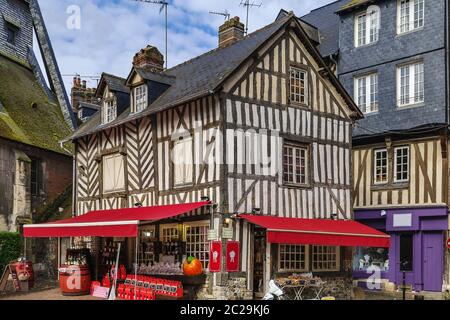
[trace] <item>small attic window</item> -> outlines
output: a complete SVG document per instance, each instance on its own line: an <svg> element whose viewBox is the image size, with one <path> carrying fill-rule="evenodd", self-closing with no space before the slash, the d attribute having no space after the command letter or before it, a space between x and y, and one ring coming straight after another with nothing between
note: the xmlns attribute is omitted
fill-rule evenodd
<svg viewBox="0 0 450 320"><path fill-rule="evenodd" d="M103 124L106 124L112 122L117 116L117 107L115 99L108 99L103 102Z"/></svg>
<svg viewBox="0 0 450 320"><path fill-rule="evenodd" d="M16 43L17 35L19 31L18 27L8 22L6 22L5 25L6 29L7 43L11 44L12 45L16 45Z"/></svg>
<svg viewBox="0 0 450 320"><path fill-rule="evenodd" d="M148 102L147 93L147 85L144 84L139 86L134 89L134 100L135 112L140 112L144 110L147 106Z"/></svg>

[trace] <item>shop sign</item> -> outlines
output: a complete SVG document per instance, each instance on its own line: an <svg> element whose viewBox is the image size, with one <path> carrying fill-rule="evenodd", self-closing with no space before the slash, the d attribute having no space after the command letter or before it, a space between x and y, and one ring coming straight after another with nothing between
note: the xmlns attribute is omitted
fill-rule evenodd
<svg viewBox="0 0 450 320"><path fill-rule="evenodd" d="M226 271L229 272L238 272L239 270L239 261L240 245L238 241L228 241L226 245Z"/></svg>
<svg viewBox="0 0 450 320"><path fill-rule="evenodd" d="M104 298L104 299L108 298L109 294L109 289L111 288L103 287L98 285L96 286L95 286L93 291L92 296L100 298Z"/></svg>
<svg viewBox="0 0 450 320"><path fill-rule="evenodd" d="M215 229L210 229L208 232L208 241L213 241L218 239L217 234L217 230Z"/></svg>
<svg viewBox="0 0 450 320"><path fill-rule="evenodd" d="M412 225L412 214L408 213L410 214L394 214L393 217L393 227L411 227Z"/></svg>
<svg viewBox="0 0 450 320"><path fill-rule="evenodd" d="M209 271L212 272L219 272L221 271L221 267L222 247L222 242L220 241L212 241L210 244L210 252L209 256L210 258L209 267Z"/></svg>
<svg viewBox="0 0 450 320"><path fill-rule="evenodd" d="M233 237L233 228L229 228L226 227L222 228L222 238L225 239L232 239Z"/></svg>
<svg viewBox="0 0 450 320"><path fill-rule="evenodd" d="M450 249L450 238L448 238L447 241L447 248Z"/></svg>

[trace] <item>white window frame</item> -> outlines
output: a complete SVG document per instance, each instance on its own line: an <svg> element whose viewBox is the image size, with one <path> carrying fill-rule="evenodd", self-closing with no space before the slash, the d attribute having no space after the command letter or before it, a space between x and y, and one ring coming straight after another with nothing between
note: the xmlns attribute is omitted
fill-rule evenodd
<svg viewBox="0 0 450 320"><path fill-rule="evenodd" d="M289 244L279 244L278 247L278 271L281 272L306 272L309 268L309 245ZM286 268L282 268L282 257L281 250L282 246L286 246L285 247L289 246L289 250L290 249L298 247L303 247L304 253L304 260L302 261L287 259L289 260L285 259L285 265L289 265L291 267ZM291 266L298 263L303 264L305 268L294 268ZM293 253L288 253L291 254Z"/></svg>
<svg viewBox="0 0 450 320"><path fill-rule="evenodd" d="M379 10L375 10L370 12L365 11L356 15L354 19L354 43L355 47L360 47L368 45L375 43L379 40L380 12ZM364 16L364 21L360 24L360 19ZM361 33L360 26L363 25L364 29Z"/></svg>
<svg viewBox="0 0 450 320"><path fill-rule="evenodd" d="M194 167L192 149L193 151L193 139L191 136L187 136L174 141L172 153L173 181L174 186L184 186L189 185L193 183L193 171Z"/></svg>
<svg viewBox="0 0 450 320"><path fill-rule="evenodd" d="M374 72L363 76L359 76L354 78L354 99L363 113L366 114L378 112L379 108L378 93L378 73ZM363 87L361 87L361 83L365 83ZM361 89L363 89L364 92L361 92ZM364 97L364 99L361 98Z"/></svg>
<svg viewBox="0 0 450 320"><path fill-rule="evenodd" d="M400 35L408 33L417 30L422 29L424 25L425 19L425 0L397 0L397 34ZM404 10L402 10L402 3L409 3L408 8L405 12L405 15L407 15L407 21L403 22L403 14ZM419 2L422 6L422 11L416 11ZM421 17L415 15L421 12ZM418 26L415 25L417 21ZM406 28L402 27L406 25Z"/></svg>
<svg viewBox="0 0 450 320"><path fill-rule="evenodd" d="M308 72L306 69L299 67L291 66L289 74L289 98L291 103L304 105L308 105L309 98L308 94L309 90L308 76ZM301 86L296 86L292 81L298 80L301 84L303 81L303 89L304 91L302 95L301 91ZM293 74L298 72L298 79ZM301 79L301 75L303 75L303 80ZM296 91L298 87L298 93Z"/></svg>
<svg viewBox="0 0 450 320"><path fill-rule="evenodd" d="M389 159L388 150L385 148L381 148L383 149L375 149L373 153L373 183L377 185L385 184L388 183L389 179ZM377 154L381 153L384 152L386 153L386 180L384 181L377 181Z"/></svg>
<svg viewBox="0 0 450 320"><path fill-rule="evenodd" d="M339 271L340 269L340 247L338 246L327 246L313 245L311 249L312 253L312 263L311 270L314 272L322 272ZM328 248L334 248L336 252L332 253L327 252L321 253L316 253L314 252L315 248L319 248L317 247ZM335 266L334 268L328 267L319 267L315 266L315 262L324 263L334 262ZM318 261L316 260L318 255L322 255L329 256L334 255L334 260L320 260Z"/></svg>
<svg viewBox="0 0 450 320"><path fill-rule="evenodd" d="M207 220L203 220L201 221L187 222L183 224L183 241L186 242L186 255L188 256L192 255L199 259L202 263L204 269L207 270L209 269L209 262L210 242L208 239L208 235L210 228L210 222ZM205 240L199 243L203 246L203 250L198 251L196 250L190 250L189 246L193 244L188 243L187 232L188 228L193 228L196 227L205 227L207 228L206 232L202 236ZM200 253L204 253L205 259L201 259L197 254ZM195 241L191 243L196 243Z"/></svg>
<svg viewBox="0 0 450 320"><path fill-rule="evenodd" d="M103 102L104 114L104 119L103 123L106 124L111 122L116 119L117 115L117 105L115 99L108 99L110 100L106 100Z"/></svg>
<svg viewBox="0 0 450 320"><path fill-rule="evenodd" d="M414 105L424 103L425 97L425 89L424 84L425 70L423 61L417 61L412 63L404 64L397 66L397 106L402 107ZM402 79L407 77L407 81L405 81L405 85L402 85ZM407 75L402 73L402 70L407 70Z"/></svg>
<svg viewBox="0 0 450 320"><path fill-rule="evenodd" d="M408 146L401 146L399 147L395 147L394 150L394 182L407 182L409 181L410 171L410 147ZM398 171L397 167L398 165L398 161L397 152L400 150L407 150L407 160L406 164L407 168L406 172L407 178L405 179L397 179L397 175ZM402 173L404 172L402 168ZM403 162L402 165L404 165Z"/></svg>
<svg viewBox="0 0 450 320"><path fill-rule="evenodd" d="M164 224L160 225L159 231L159 238L162 243L164 243L176 240L179 241L180 239L180 232L178 224L174 223L172 224ZM165 230L170 230L169 234L166 234Z"/></svg>
<svg viewBox="0 0 450 320"><path fill-rule="evenodd" d="M301 186L309 186L309 147L304 145L298 145L290 142L286 142L283 146L282 161L282 168L283 180L284 184L290 185ZM297 159L296 152L298 149L300 153L304 152L305 158L304 156L305 166L304 164L305 171L303 175L301 171L299 173L296 165ZM292 162L288 167L292 167L292 171L285 171L287 165L286 162L286 156L287 158L286 149L288 148L292 150ZM298 181L298 174L305 176L305 182ZM292 175L294 181L290 181L285 178L285 174Z"/></svg>
<svg viewBox="0 0 450 320"><path fill-rule="evenodd" d="M124 156L119 153L113 153L115 154L104 155L102 159L102 174L103 182L102 180L103 193L112 193L125 191L126 187L125 174L125 161ZM115 175L113 178L114 183L114 187L111 189L107 189L105 185L106 179L105 175L109 173L109 170L107 173L106 166L106 162L111 159L113 159L114 158L121 158L121 168L115 168L114 166L113 172ZM122 178L123 180L123 185L117 186L116 185L120 180ZM119 176L121 173L122 177Z"/></svg>
<svg viewBox="0 0 450 320"><path fill-rule="evenodd" d="M136 113L140 112L146 109L148 104L148 89L146 84L142 84L133 89L134 103L134 108Z"/></svg>

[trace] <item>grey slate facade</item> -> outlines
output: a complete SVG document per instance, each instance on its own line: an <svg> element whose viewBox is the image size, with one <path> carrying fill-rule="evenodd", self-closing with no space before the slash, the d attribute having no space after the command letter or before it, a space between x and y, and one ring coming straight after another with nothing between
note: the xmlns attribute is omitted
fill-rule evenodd
<svg viewBox="0 0 450 320"><path fill-rule="evenodd" d="M367 115L363 120L359 121L359 127L354 131L355 136L364 135L391 130L402 130L430 124L439 124L446 123L446 88L445 23L446 15L445 0L439 0L425 1L425 10L424 27L415 31L400 35L396 33L397 19L397 1L393 0L376 1L380 9L381 25L379 32L379 41L373 44L356 48L354 44L355 15L367 9L368 5L341 14L341 21L339 25L339 37L340 51L338 67L339 78L348 92L353 95L354 77L373 71L378 71L378 85L379 109L376 113ZM424 103L412 107L398 108L396 102L396 71L397 65L420 59L424 61L425 93Z"/></svg>
<svg viewBox="0 0 450 320"><path fill-rule="evenodd" d="M33 42L33 29L31 15L28 5L28 1L22 0L0 0L0 42L4 42L6 46L0 46L1 53L16 59L23 61L27 61L28 48L32 46ZM7 36L7 25L12 25L20 30L17 34L15 45L10 44L6 42Z"/></svg>
<svg viewBox="0 0 450 320"><path fill-rule="evenodd" d="M355 137L375 134L395 130L405 130L428 125L439 125L448 123L447 110L447 84L446 75L447 71L446 54L446 10L446 0L425 0L425 15L423 28L401 35L397 35L397 0L362 1L360 5L344 12L336 13L339 9L348 4L350 0L340 0L315 10L300 18L316 26L320 33L329 37L321 36L321 39L327 42L327 52L339 52L338 63L338 75L341 82L351 96L354 97L354 78L374 71L378 72L378 90L379 108L378 112L366 115L364 119L358 121L358 125L353 132ZM424 63L425 93L424 103L410 107L398 108L396 102L396 73L397 65L422 59ZM368 6L373 4L379 6L380 12L381 26L379 32L379 39L376 43L356 48L354 43L355 15L366 10ZM332 39L333 33L339 39Z"/></svg>

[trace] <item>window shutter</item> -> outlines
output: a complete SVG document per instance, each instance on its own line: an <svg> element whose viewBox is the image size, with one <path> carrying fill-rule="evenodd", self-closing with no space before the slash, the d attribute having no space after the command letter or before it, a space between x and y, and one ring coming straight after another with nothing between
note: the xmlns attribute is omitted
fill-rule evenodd
<svg viewBox="0 0 450 320"><path fill-rule="evenodd" d="M183 153L183 146L182 141L176 141L174 145L173 152L173 158L174 178L174 183L175 185L179 185L183 183L184 178L183 167L183 161L182 157Z"/></svg>
<svg viewBox="0 0 450 320"><path fill-rule="evenodd" d="M184 151L183 149L184 157L185 181L183 182L187 183L191 183L193 180L193 170L192 149L192 140L190 137L189 139L185 141L184 146Z"/></svg>

